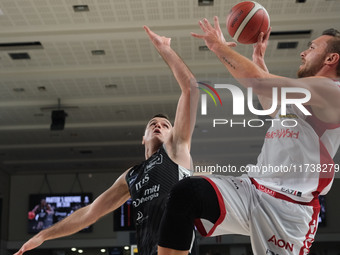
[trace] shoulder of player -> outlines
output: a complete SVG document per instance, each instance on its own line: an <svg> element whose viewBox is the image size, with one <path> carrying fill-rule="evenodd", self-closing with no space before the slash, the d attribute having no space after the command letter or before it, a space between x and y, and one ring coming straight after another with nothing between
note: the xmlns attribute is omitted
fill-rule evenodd
<svg viewBox="0 0 340 255"><path fill-rule="evenodd" d="M135 165L127 169L121 176L122 177L125 179L126 179L130 177L135 175L139 171L140 167L143 164L138 164L140 165Z"/></svg>
<svg viewBox="0 0 340 255"><path fill-rule="evenodd" d="M336 81L330 78L321 76L314 76L316 77L311 77L296 79L297 81L295 85L298 87L307 89L311 93L311 97L310 104L315 105L322 108L326 108L330 106L335 107L333 106L340 105L339 95L340 97L340 90L339 86Z"/></svg>
<svg viewBox="0 0 340 255"><path fill-rule="evenodd" d="M335 124L340 123L340 90L339 83L335 80L330 78L318 76L319 77L311 77L310 80L312 82L311 89L312 99L317 96L319 99L319 104L311 105L313 112L318 118L327 123L333 123Z"/></svg>
<svg viewBox="0 0 340 255"><path fill-rule="evenodd" d="M336 88L336 82L338 81L331 78L323 76L314 76L302 78L290 78L272 75L271 74L270 80L274 81L276 78L276 82L272 83L276 85L274 86L283 87L292 87L305 88L309 90L314 90L319 88L323 89L327 86Z"/></svg>
<svg viewBox="0 0 340 255"><path fill-rule="evenodd" d="M306 85L311 85L316 87L325 88L325 86L328 86L332 88L338 88L337 83L339 81L328 77L322 76L311 76L313 77L309 77L297 79L299 81L297 82L302 82L308 84Z"/></svg>
<svg viewBox="0 0 340 255"><path fill-rule="evenodd" d="M324 97L327 102L332 105L333 103L339 104L340 102L339 98L340 94L340 91L339 82L333 79L325 77L314 77L310 79L312 83L312 88L315 92Z"/></svg>

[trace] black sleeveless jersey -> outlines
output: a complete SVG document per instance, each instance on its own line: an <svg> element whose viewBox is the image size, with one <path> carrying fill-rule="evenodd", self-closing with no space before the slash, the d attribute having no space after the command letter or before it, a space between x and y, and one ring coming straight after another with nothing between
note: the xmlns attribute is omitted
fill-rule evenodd
<svg viewBox="0 0 340 255"><path fill-rule="evenodd" d="M187 176L191 175L192 171L186 169L178 165L171 160L162 146L159 150L148 159L139 165L135 166L127 173L126 178L129 187L133 208L134 221L136 226L138 254L141 255L152 255L157 254L157 247L158 243L160 222L163 215L170 190L179 180Z"/></svg>

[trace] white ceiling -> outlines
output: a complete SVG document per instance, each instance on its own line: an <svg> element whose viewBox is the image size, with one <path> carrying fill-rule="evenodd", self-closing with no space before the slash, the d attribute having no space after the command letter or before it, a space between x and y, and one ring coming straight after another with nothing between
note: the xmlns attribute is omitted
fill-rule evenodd
<svg viewBox="0 0 340 255"><path fill-rule="evenodd" d="M211 20L214 15L220 16L221 27L225 28L225 18L232 6L241 1L215 0L213 6L198 6L198 0L0 0L0 43L27 42L41 42L43 49L0 50L0 169L10 174L37 173L122 171L144 159L144 149L141 142L145 124L154 113L165 112L173 119L179 92L178 86L171 73L149 41L142 27L146 25L158 33L172 38L172 45L199 79L207 80L214 78L225 79L230 76L212 52L197 50L204 43L190 36L190 32L199 32L198 21L205 17ZM266 61L272 73L294 77L300 61L299 53L304 50L311 39L320 35L323 30L332 27L340 29L340 0L308 0L304 3L297 3L293 0L258 0L270 13L272 30L276 32L302 30L312 30L311 36L307 38L302 36L272 37L266 53ZM222 146L219 153L237 165L255 160L265 133L264 129L229 128L223 137L218 140ZM58 98L68 115L64 131L50 131L51 109L58 109ZM215 131L203 129L198 122L195 132L198 138L193 143L194 160L198 162L196 148L202 147L203 137L207 137ZM277 42L298 41L297 49L276 49ZM11 60L9 53L28 52L30 60ZM251 58L252 46L239 45L236 50ZM72 5L89 5L89 12L74 13ZM106 55L91 55L92 50L104 50ZM110 84L116 84L111 88L105 88ZM217 143L212 138L209 143Z"/></svg>

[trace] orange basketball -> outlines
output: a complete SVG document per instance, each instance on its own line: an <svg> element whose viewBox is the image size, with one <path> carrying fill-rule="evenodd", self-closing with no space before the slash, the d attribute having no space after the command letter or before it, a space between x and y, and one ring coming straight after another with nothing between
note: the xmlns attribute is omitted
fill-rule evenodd
<svg viewBox="0 0 340 255"><path fill-rule="evenodd" d="M35 218L35 213L33 211L29 211L31 212L28 212L28 219L31 220Z"/></svg>
<svg viewBox="0 0 340 255"><path fill-rule="evenodd" d="M229 14L228 13L226 24L228 32L233 39L238 42L244 44L252 44L257 42L258 36L261 32L267 32L270 25L270 19L268 13L264 7L258 3L253 1L247 1L239 3L233 6Z"/></svg>

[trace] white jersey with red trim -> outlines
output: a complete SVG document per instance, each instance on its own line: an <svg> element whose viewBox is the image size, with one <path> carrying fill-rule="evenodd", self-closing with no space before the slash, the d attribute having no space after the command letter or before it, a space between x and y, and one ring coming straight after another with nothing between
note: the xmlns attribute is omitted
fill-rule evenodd
<svg viewBox="0 0 340 255"><path fill-rule="evenodd" d="M248 175L256 179L259 184L263 185L263 189L269 189L285 195L296 201L309 202L319 195L324 195L329 191L333 181L335 168L339 165L335 165L333 159L338 149L340 142L340 124L331 124L323 122L313 115L311 107L306 108L311 112L311 116L305 115L294 105L287 105L287 114L283 116L280 110L274 119L281 119L274 122L266 134L265 141L261 153L258 158L257 165L248 165ZM340 82L335 82L336 85L340 86Z"/></svg>

